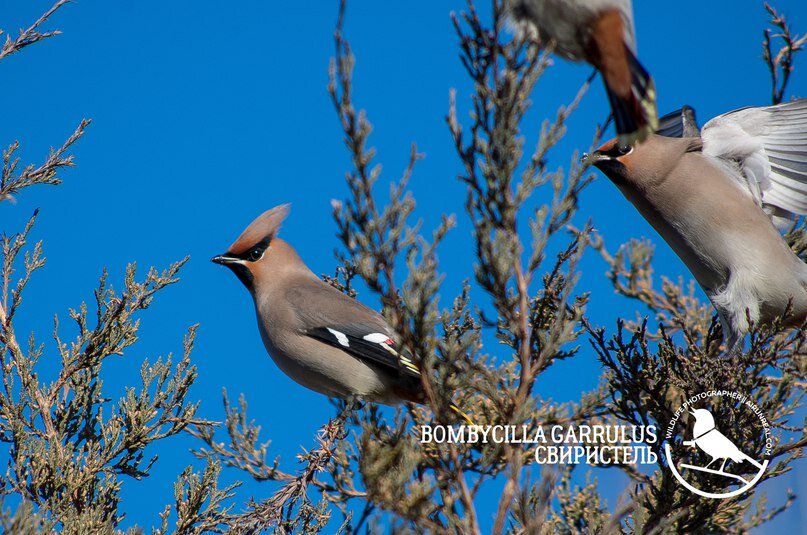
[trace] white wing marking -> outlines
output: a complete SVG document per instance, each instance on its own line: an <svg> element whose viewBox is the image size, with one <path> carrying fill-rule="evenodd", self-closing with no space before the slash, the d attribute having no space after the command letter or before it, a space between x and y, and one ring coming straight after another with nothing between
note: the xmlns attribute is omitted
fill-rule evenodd
<svg viewBox="0 0 807 535"><path fill-rule="evenodd" d="M381 333L371 333L364 336L363 339L370 342L379 344L386 343L391 338L387 334Z"/></svg>
<svg viewBox="0 0 807 535"><path fill-rule="evenodd" d="M336 330L330 328L326 328L337 340L342 346L349 347L349 341L346 335Z"/></svg>

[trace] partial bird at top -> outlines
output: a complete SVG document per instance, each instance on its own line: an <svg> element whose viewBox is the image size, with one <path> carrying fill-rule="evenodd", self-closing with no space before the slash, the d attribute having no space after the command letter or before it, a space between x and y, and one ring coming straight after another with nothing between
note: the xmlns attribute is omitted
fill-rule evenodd
<svg viewBox="0 0 807 535"><path fill-rule="evenodd" d="M642 140L658 126L655 89L652 78L637 59L631 0L505 0L505 8L509 18L519 30L536 35L544 45L554 40L556 53L566 59L573 61L586 61L598 69L602 75L610 103L619 141L623 145L629 145Z"/></svg>
<svg viewBox="0 0 807 535"><path fill-rule="evenodd" d="M780 316L790 307L792 324L801 323L807 316L807 266L788 247L774 223L780 227L807 213L807 98L770 107L738 109L712 119L698 132L692 108L686 108L662 118L660 132L683 137L649 136L647 140L632 147L624 147L615 140L608 141L587 159L604 172L682 259L712 302L719 314L728 351L739 349L750 322L769 322Z"/></svg>

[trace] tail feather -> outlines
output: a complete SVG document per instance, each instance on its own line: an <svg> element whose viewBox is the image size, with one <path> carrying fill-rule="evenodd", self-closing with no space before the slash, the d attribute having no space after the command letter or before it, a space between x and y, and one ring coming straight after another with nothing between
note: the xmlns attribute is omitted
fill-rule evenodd
<svg viewBox="0 0 807 535"><path fill-rule="evenodd" d="M628 145L646 138L648 134L657 130L658 126L658 119L656 105L656 93L653 80L630 49L626 45L625 49L630 73L631 82L630 86L631 90L627 95L618 95L608 80L604 79L620 143Z"/></svg>
<svg viewBox="0 0 807 535"><path fill-rule="evenodd" d="M410 383L407 388L400 388L400 386L394 389L395 394L401 399L407 401L423 405L426 404L427 400L425 393L418 382L416 386ZM449 407L453 413L454 413L465 422L468 426L476 426L472 418L453 403L449 405Z"/></svg>
<svg viewBox="0 0 807 535"><path fill-rule="evenodd" d="M468 426L475 427L473 420L465 413L455 405L451 404L450 409L463 419Z"/></svg>

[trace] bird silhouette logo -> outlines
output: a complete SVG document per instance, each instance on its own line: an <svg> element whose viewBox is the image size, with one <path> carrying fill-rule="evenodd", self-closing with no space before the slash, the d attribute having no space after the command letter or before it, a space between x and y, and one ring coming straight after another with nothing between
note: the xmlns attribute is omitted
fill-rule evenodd
<svg viewBox="0 0 807 535"><path fill-rule="evenodd" d="M711 461L703 468L709 468L715 461L723 460L718 473L726 474L725 467L729 459L735 463L749 462L759 469L763 469L762 464L741 451L733 442L717 429L714 418L709 410L700 408L689 412L695 419L692 433L694 439L682 443L687 446L696 446L702 451L711 457Z"/></svg>
<svg viewBox="0 0 807 535"><path fill-rule="evenodd" d="M742 494L755 485L761 478L769 462L769 459L758 460L747 453L741 445L736 443L724 433L731 431L720 426L709 409L692 407L693 400L703 400L704 395L691 397L676 413L667 432L667 442L665 452L668 466L677 480L689 490L701 496L712 498L726 498ZM692 416L693 422L684 429L682 445L691 449L701 450L710 459L704 466L683 462L673 461L671 443L679 417L688 414ZM725 492L709 492L696 487L692 477L693 473L708 474L714 483L727 489ZM766 438L766 450L770 428L767 420L758 413ZM756 473L750 479L747 472L752 468ZM747 404L744 400L735 410L744 408ZM685 474L689 474L689 479L685 478Z"/></svg>

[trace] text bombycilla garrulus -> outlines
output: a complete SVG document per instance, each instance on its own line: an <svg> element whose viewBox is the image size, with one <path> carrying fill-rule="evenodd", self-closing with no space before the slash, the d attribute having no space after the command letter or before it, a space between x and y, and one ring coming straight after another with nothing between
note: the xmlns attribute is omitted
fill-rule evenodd
<svg viewBox="0 0 807 535"><path fill-rule="evenodd" d="M562 57L574 61L586 61L596 67L602 75L611 106L616 128L621 144L627 145L644 138L657 127L657 117L654 85L651 77L637 59L631 0L505 0L505 8L509 17L520 30L528 32L534 31L543 43L553 40L555 44L555 52Z"/></svg>
<svg viewBox="0 0 807 535"><path fill-rule="evenodd" d="M807 315L807 265L792 252L771 220L807 214L807 98L775 106L735 110L710 120L698 135L693 112L688 108L676 113L681 123L678 128L668 127L673 115L662 118L662 132L697 136L676 138L653 135L631 148L611 140L586 158L604 172L685 263L718 311L728 351L739 348L750 321L764 323L783 315L790 306L792 324L800 323Z"/></svg>
<svg viewBox="0 0 807 535"><path fill-rule="evenodd" d="M252 222L224 254L214 257L211 261L229 267L247 288L253 298L260 332L266 349L281 370L301 385L320 393L341 398L355 396L371 401L394 404L404 401L423 402L424 397L418 368L396 343L395 335L380 315L321 280L306 266L292 247L277 236L280 225L289 212L288 205L281 205L265 212Z"/></svg>

